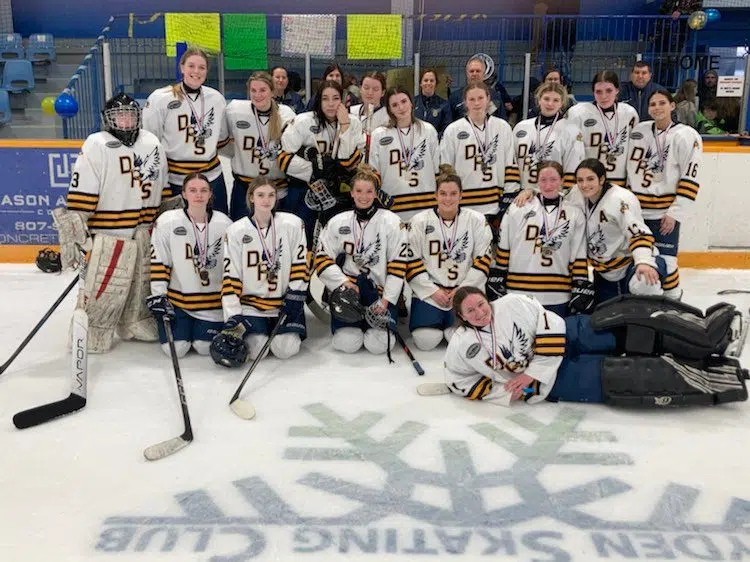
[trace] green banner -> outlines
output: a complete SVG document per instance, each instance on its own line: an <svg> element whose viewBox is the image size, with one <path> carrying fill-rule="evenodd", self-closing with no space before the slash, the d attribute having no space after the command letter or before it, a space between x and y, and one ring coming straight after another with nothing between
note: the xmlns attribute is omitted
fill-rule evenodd
<svg viewBox="0 0 750 562"><path fill-rule="evenodd" d="M223 14L223 43L224 65L227 70L268 70L266 14Z"/></svg>

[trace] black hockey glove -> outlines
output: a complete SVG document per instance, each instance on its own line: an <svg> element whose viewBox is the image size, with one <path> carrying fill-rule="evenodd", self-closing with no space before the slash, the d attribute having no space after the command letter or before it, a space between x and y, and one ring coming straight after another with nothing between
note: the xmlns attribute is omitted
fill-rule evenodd
<svg viewBox="0 0 750 562"><path fill-rule="evenodd" d="M486 294L489 301L493 301L507 294L506 284L507 274L507 270L496 267L490 267L488 279L486 285Z"/></svg>
<svg viewBox="0 0 750 562"><path fill-rule="evenodd" d="M168 300L166 295L151 295L146 298L146 302L147 306L156 319L161 322L163 317L165 316L171 320L173 320L175 316L174 307Z"/></svg>
<svg viewBox="0 0 750 562"><path fill-rule="evenodd" d="M571 315L575 314L588 313L594 308L595 302L595 292L593 283L587 280L581 279L573 279L571 290L571 298L568 304L568 308Z"/></svg>

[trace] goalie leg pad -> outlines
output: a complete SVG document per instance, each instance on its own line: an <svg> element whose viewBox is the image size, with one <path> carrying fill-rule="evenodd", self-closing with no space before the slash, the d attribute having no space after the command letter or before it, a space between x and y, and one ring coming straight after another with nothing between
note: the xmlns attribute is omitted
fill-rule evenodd
<svg viewBox="0 0 750 562"><path fill-rule="evenodd" d="M141 341L156 341L158 337L157 324L146 304L146 297L150 296L150 237L147 228L140 227L135 230L134 239L137 250L137 260L135 266L129 294L118 327L118 334L123 340L135 339Z"/></svg>
<svg viewBox="0 0 750 562"><path fill-rule="evenodd" d="M85 246L89 237L86 215L83 213L75 211L71 211L64 207L60 207L53 210L53 219L58 231L61 267L64 269L76 268L82 258L76 244Z"/></svg>
<svg viewBox="0 0 750 562"><path fill-rule="evenodd" d="M92 353L105 353L111 348L116 324L122 313L129 292L136 260L137 249L135 242L100 234L95 237L84 281L84 289L80 292L77 308L84 309L89 318L88 351Z"/></svg>
<svg viewBox="0 0 750 562"><path fill-rule="evenodd" d="M696 361L680 359L670 356L659 357L608 357L603 361L601 376L605 403L616 406L643 407L670 407L686 405L708 405L747 400L747 393L741 368L737 359L722 357L712 357Z"/></svg>

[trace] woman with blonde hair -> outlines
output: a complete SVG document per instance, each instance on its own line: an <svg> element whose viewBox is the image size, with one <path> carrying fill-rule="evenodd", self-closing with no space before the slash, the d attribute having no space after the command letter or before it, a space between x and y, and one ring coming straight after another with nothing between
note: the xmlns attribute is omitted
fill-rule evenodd
<svg viewBox="0 0 750 562"><path fill-rule="evenodd" d="M166 153L169 173L169 186L163 191L163 197L180 196L184 178L191 173L202 173L207 177L211 185L214 198L214 209L228 214L227 194L217 150L229 141L225 126L224 114L227 102L220 92L204 85L209 67L208 54L196 47L189 47L180 59L180 68L183 78L181 82L158 89L150 95L143 110L143 128L155 134L162 144Z"/></svg>
<svg viewBox="0 0 750 562"><path fill-rule="evenodd" d="M698 86L697 81L688 78L681 86L675 96L676 110L678 122L695 128L698 111L696 103L696 97Z"/></svg>

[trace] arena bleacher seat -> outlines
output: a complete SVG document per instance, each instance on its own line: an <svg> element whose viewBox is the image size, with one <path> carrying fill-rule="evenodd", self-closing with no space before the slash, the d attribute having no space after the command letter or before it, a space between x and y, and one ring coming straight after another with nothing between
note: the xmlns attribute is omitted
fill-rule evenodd
<svg viewBox="0 0 750 562"><path fill-rule="evenodd" d="M10 60L24 59L24 50L21 35L17 33L0 34L0 62Z"/></svg>
<svg viewBox="0 0 750 562"><path fill-rule="evenodd" d="M0 126L7 124L11 121L11 110L9 96L8 91L0 88Z"/></svg>
<svg viewBox="0 0 750 562"><path fill-rule="evenodd" d="M53 35L44 33L29 35L25 58L33 62L50 62L56 60L56 53Z"/></svg>
<svg viewBox="0 0 750 562"><path fill-rule="evenodd" d="M24 91L32 90L35 86L35 82L32 63L27 60L7 60L3 72L2 87L8 90L12 93L20 93Z"/></svg>

